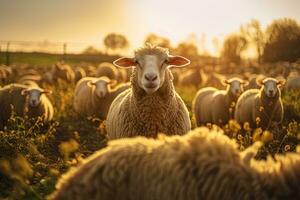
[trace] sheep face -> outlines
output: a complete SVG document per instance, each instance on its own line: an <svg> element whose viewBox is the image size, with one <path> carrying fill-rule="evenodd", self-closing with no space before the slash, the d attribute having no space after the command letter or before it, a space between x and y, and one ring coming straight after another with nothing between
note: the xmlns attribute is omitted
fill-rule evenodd
<svg viewBox="0 0 300 200"><path fill-rule="evenodd" d="M87 83L89 87L93 87L94 85L95 89L95 94L100 98L101 98L105 97L109 90L109 85L114 84L117 82L114 80L110 80L109 78L105 77L101 77L101 78L91 81L90 81Z"/></svg>
<svg viewBox="0 0 300 200"><path fill-rule="evenodd" d="M41 97L43 94L47 94L51 93L51 91L42 89L40 88L30 88L22 90L21 94L24 95L26 95L28 99L29 106L33 107L37 107L40 103L41 101Z"/></svg>
<svg viewBox="0 0 300 200"><path fill-rule="evenodd" d="M137 71L137 78L138 86L144 90L147 94L151 94L157 91L163 84L165 80L165 73L167 68L172 66L181 67L188 65L190 62L189 60L183 57L179 56L173 56L169 55L166 49L159 47L147 46L135 52L135 58L121 58L113 62L115 66L126 68L131 67L135 67Z"/></svg>
<svg viewBox="0 0 300 200"><path fill-rule="evenodd" d="M261 89L267 97L272 98L276 97L279 93L280 95L280 87L281 87L285 84L285 80L277 80L273 78L264 78L266 79L258 80L257 83L260 87L261 85Z"/></svg>
<svg viewBox="0 0 300 200"><path fill-rule="evenodd" d="M244 90L244 86L248 85L248 82L240 79L238 78L231 78L233 79L225 80L224 82L227 86L227 90L229 90L230 94L236 97L239 97L242 93Z"/></svg>

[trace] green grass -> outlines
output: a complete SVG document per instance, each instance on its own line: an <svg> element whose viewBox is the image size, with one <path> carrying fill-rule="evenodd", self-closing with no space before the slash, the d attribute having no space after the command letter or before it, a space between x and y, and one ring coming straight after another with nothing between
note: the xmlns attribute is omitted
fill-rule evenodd
<svg viewBox="0 0 300 200"><path fill-rule="evenodd" d="M50 65L62 60L64 60L69 63L71 64L75 64L83 62L89 62L87 63L97 64L104 61L109 62L111 62L120 56L114 55L115 56L101 54L97 55L72 54L68 54L64 56L61 54L40 53L34 52L27 53L23 52L12 52L9 54L9 58L10 64L14 63L16 64L25 63L31 65ZM5 52L0 52L0 64L6 64L7 57Z"/></svg>

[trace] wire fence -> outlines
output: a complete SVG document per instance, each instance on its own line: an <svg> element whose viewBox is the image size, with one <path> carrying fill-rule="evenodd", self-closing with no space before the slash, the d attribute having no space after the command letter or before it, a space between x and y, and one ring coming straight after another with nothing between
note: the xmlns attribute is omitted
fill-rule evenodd
<svg viewBox="0 0 300 200"><path fill-rule="evenodd" d="M57 57L64 60L66 59L68 54L77 54L81 53L88 47L93 45L87 43L83 43L59 42L51 42L46 40L44 41L39 42L27 41L1 41L0 39L0 62L9 66L12 62L13 55L17 53L31 53L33 52L38 53L42 53L58 55Z"/></svg>

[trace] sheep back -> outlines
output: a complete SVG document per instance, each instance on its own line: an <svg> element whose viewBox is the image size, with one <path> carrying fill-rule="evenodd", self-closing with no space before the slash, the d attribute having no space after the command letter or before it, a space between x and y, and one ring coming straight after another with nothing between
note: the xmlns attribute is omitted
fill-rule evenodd
<svg viewBox="0 0 300 200"><path fill-rule="evenodd" d="M259 180L254 172L247 164L243 156L237 149L237 145L227 137L220 132L214 131L209 132L207 128L197 128L185 136L161 137L157 140L140 137L129 139L123 139L110 142L108 146L104 150L99 151L89 158L81 166L65 175L59 182L57 191L50 199L60 200L77 199L100 199L104 200L108 199L112 200L116 199L133 200L141 199L146 200L161 199L168 200L179 199L177 200L216 199L264 199L263 191L261 189Z"/></svg>

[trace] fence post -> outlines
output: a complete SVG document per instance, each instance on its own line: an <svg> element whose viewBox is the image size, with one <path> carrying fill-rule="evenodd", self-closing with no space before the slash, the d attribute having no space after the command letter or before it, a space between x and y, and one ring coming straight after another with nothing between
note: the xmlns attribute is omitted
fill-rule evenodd
<svg viewBox="0 0 300 200"><path fill-rule="evenodd" d="M10 42L7 42L6 51L6 66L9 66L10 64L10 51L9 53Z"/></svg>
<svg viewBox="0 0 300 200"><path fill-rule="evenodd" d="M67 50L67 43L64 43L63 46L63 59L64 61L68 58L66 58Z"/></svg>

